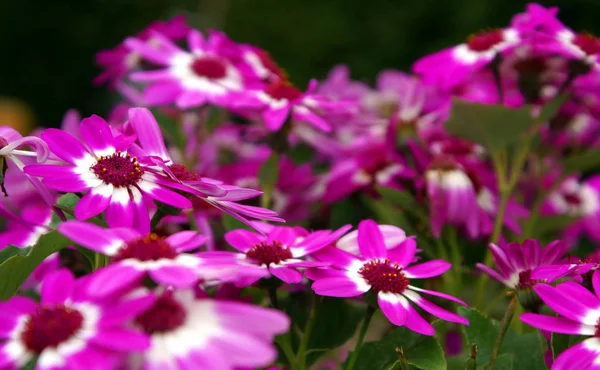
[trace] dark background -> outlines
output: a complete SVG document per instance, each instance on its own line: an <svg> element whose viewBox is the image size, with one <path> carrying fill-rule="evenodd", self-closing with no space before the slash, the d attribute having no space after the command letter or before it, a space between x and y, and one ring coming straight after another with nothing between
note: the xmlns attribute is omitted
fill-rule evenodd
<svg viewBox="0 0 600 370"><path fill-rule="evenodd" d="M256 44L268 50L287 71L294 82L304 87L310 77L323 78L334 64L343 63L350 65L354 78L372 82L382 68L409 69L412 62L420 56L462 41L471 33L487 28L506 26L512 15L523 10L527 2L500 0L412 0L408 1L376 0L146 0L25 0L15 1L5 0L0 2L0 121L2 126L24 117L38 125L57 126L64 112L70 108L79 109L84 116L93 113L105 115L117 97L105 88L92 86L91 80L99 72L94 62L95 51L113 47L127 36L136 33L154 19L167 19L176 14L188 14L189 23L200 29L213 28L224 29L234 40ZM598 34L600 30L600 0L570 0L566 1L541 1L545 5L561 5L560 19L577 31L585 30ZM25 107L9 116L1 113L16 106Z"/></svg>

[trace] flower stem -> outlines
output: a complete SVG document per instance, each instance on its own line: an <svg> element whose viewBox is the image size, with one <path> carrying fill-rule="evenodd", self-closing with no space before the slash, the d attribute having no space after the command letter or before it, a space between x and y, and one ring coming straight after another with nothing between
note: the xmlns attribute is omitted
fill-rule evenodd
<svg viewBox="0 0 600 370"><path fill-rule="evenodd" d="M316 322L316 314L319 305L321 301L320 297L312 296L312 302L309 317L302 335L302 340L299 347L297 356L298 366L302 369L306 368L307 350L310 339L311 334Z"/></svg>
<svg viewBox="0 0 600 370"><path fill-rule="evenodd" d="M506 310L503 318L501 324L491 356L491 358L488 366L488 370L493 370L495 363L500 351L504 338L509 327L515 312L517 301L516 295L513 291L508 294L513 296Z"/></svg>
<svg viewBox="0 0 600 370"><path fill-rule="evenodd" d="M353 370L355 364L358 358L359 353L363 343L365 335L376 309L369 305L366 313L365 318L362 324L357 342L353 352L349 360L346 370Z"/></svg>

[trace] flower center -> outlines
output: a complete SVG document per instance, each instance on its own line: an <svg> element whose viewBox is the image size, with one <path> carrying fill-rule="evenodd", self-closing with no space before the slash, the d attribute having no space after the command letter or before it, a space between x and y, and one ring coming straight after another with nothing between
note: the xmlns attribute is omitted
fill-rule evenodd
<svg viewBox="0 0 600 370"><path fill-rule="evenodd" d="M293 86L289 82L281 81L277 81L270 84L265 90L266 93L272 97L277 100L295 100L302 96L302 92Z"/></svg>
<svg viewBox="0 0 600 370"><path fill-rule="evenodd" d="M442 141L441 148L441 154L448 154L457 157L463 157L473 155L475 154L475 145L471 142L466 140L460 139L454 139L450 140Z"/></svg>
<svg viewBox="0 0 600 370"><path fill-rule="evenodd" d="M383 260L371 260L363 265L359 272L371 286L375 292L388 292L400 294L404 292L408 286L409 280L403 272L401 267L395 263L391 262L387 259Z"/></svg>
<svg viewBox="0 0 600 370"><path fill-rule="evenodd" d="M226 66L220 58L207 56L209 57L204 57L196 58L192 63L191 68L196 75L207 78L212 79L220 79L225 77L227 73Z"/></svg>
<svg viewBox="0 0 600 370"><path fill-rule="evenodd" d="M178 252L167 243L164 238L152 233L147 236L132 240L119 249L116 255L112 257L112 262L116 262L127 259L134 259L140 261L154 261L162 259L174 259L178 256Z"/></svg>
<svg viewBox="0 0 600 370"><path fill-rule="evenodd" d="M21 339L25 345L27 349L34 353L39 354L49 347L56 347L62 343L70 339L82 326L84 319L83 315L75 309L61 305L50 307L40 307L32 314L27 319L24 330L21 335Z"/></svg>
<svg viewBox="0 0 600 370"><path fill-rule="evenodd" d="M5 147L9 144L7 139L4 139L6 138L0 136L0 149L1 149Z"/></svg>
<svg viewBox="0 0 600 370"><path fill-rule="evenodd" d="M486 31L482 32L469 36L467 43L468 47L472 50L478 52L483 52L487 51L491 49L496 45L504 41L503 31L500 29L493 29L495 30Z"/></svg>
<svg viewBox="0 0 600 370"><path fill-rule="evenodd" d="M153 306L135 319L135 323L139 325L147 334L162 333L172 331L182 326L185 322L187 314L185 309L173 296L172 292L164 292L157 300Z"/></svg>
<svg viewBox="0 0 600 370"><path fill-rule="evenodd" d="M580 196L576 193L567 193L563 195L564 200L570 205L576 207L580 206L582 202Z"/></svg>
<svg viewBox="0 0 600 370"><path fill-rule="evenodd" d="M91 166L91 171L106 184L111 184L116 187L128 187L136 185L141 179L144 172L137 161L137 158L125 153L118 151L112 155L99 157L95 165Z"/></svg>
<svg viewBox="0 0 600 370"><path fill-rule="evenodd" d="M262 242L253 246L250 250L246 252L246 256L251 259L263 265L277 264L288 259L292 258L293 256L290 250L282 245L280 241L274 241L268 245L266 242Z"/></svg>
<svg viewBox="0 0 600 370"><path fill-rule="evenodd" d="M588 55L592 55L600 53L600 43L598 39L593 35L589 33L580 33L575 36L572 43L580 48L584 52Z"/></svg>
<svg viewBox="0 0 600 370"><path fill-rule="evenodd" d="M519 279L518 286L517 284L518 289L525 289L533 287L535 285L536 281L532 280L531 277L531 273L532 273L531 269L526 269L528 270L521 271L519 274Z"/></svg>
<svg viewBox="0 0 600 370"><path fill-rule="evenodd" d="M169 168L177 179L181 181L201 181L201 177L198 173L190 171L183 165L179 164L174 164L169 166Z"/></svg>

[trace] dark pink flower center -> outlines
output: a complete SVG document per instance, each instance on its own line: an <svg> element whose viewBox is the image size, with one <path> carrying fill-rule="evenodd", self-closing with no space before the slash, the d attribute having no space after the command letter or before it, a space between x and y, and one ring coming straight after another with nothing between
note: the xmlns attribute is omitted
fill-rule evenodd
<svg viewBox="0 0 600 370"><path fill-rule="evenodd" d="M453 139L451 140L447 140L442 142L441 147L441 154L446 154L451 155L456 157L460 157L469 156L475 154L475 145L471 142L466 140L458 139Z"/></svg>
<svg viewBox="0 0 600 370"><path fill-rule="evenodd" d="M141 179L144 173L137 161L137 158L125 153L119 151L109 156L103 156L97 159L97 163L90 168L92 172L106 184L111 184L116 187L128 187L136 185Z"/></svg>
<svg viewBox="0 0 600 370"><path fill-rule="evenodd" d="M78 310L62 305L57 305L52 307L40 307L32 314L28 317L23 331L21 335L21 339L27 349L34 353L39 354L49 347L55 347L68 340L82 327L84 317Z"/></svg>
<svg viewBox="0 0 600 370"><path fill-rule="evenodd" d="M153 233L149 234L149 235L130 241L118 250L116 255L112 257L112 262L116 262L127 259L134 259L140 261L152 261L162 259L174 259L178 256L178 252L166 242L165 238L159 236Z"/></svg>
<svg viewBox="0 0 600 370"><path fill-rule="evenodd" d="M201 181L201 177L198 173L190 171L183 165L179 164L174 164L169 166L169 168L173 174L178 180L183 181Z"/></svg>
<svg viewBox="0 0 600 370"><path fill-rule="evenodd" d="M468 37L467 43L468 47L472 50L478 52L484 52L489 50L496 45L504 41L504 37L502 29L493 29L495 30L486 31L475 34Z"/></svg>
<svg viewBox="0 0 600 370"><path fill-rule="evenodd" d="M526 269L528 270L522 271L519 274L519 280L517 288L520 289L524 289L531 288L535 285L536 281L532 280L531 277L532 272L531 269Z"/></svg>
<svg viewBox="0 0 600 370"><path fill-rule="evenodd" d="M265 241L255 245L249 250L246 253L247 258L251 259L258 263L262 265L278 264L283 261L290 259L293 257L292 253L289 249L285 247L278 241L274 241L269 244L268 245Z"/></svg>
<svg viewBox="0 0 600 370"><path fill-rule="evenodd" d="M266 93L275 99L280 100L286 99L290 101L298 99L303 93L289 83L284 81L277 81L270 84L265 90Z"/></svg>
<svg viewBox="0 0 600 370"><path fill-rule="evenodd" d="M387 259L383 260L371 260L363 265L359 272L371 286L372 289L376 292L388 292L400 294L402 293L407 289L409 282L401 267L395 263L391 262Z"/></svg>
<svg viewBox="0 0 600 370"><path fill-rule="evenodd" d="M564 200L570 205L575 206L580 206L582 202L581 198L580 197L577 193L567 193L563 195Z"/></svg>
<svg viewBox="0 0 600 370"><path fill-rule="evenodd" d="M212 79L220 79L225 77L227 73L226 65L222 59L215 57L207 56L205 57L196 58L192 63L191 67L195 74L201 77Z"/></svg>
<svg viewBox="0 0 600 370"><path fill-rule="evenodd" d="M597 37L589 33L580 33L575 36L572 42L588 55L592 55L600 53L600 42Z"/></svg>
<svg viewBox="0 0 600 370"><path fill-rule="evenodd" d="M0 149L1 149L5 147L9 144L8 140L3 137L0 136Z"/></svg>
<svg viewBox="0 0 600 370"><path fill-rule="evenodd" d="M257 55L263 66L265 68L275 75L282 79L286 76L277 64L272 58L269 53L263 50L256 50L255 53Z"/></svg>
<svg viewBox="0 0 600 370"><path fill-rule="evenodd" d="M172 292L166 292L159 297L153 306L135 319L135 323L138 324L147 334L162 333L172 331L182 326L185 322L187 314L185 309L173 296Z"/></svg>

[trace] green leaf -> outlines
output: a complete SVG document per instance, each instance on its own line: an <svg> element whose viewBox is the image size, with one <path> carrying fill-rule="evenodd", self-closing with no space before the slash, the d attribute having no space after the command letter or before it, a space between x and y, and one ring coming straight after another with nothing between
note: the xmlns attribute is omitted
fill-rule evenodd
<svg viewBox="0 0 600 370"><path fill-rule="evenodd" d="M14 295L22 284L38 265L48 256L72 244L67 238L55 231L53 231L41 236L35 246L31 249L27 255L16 255L9 258L0 265L0 300L5 300Z"/></svg>
<svg viewBox="0 0 600 370"><path fill-rule="evenodd" d="M352 303L347 300L336 298L324 297L319 304L316 314L314 327L309 340L308 349L328 348L333 349L342 345L351 338L356 331L358 325L364 315L365 309ZM318 353L308 356L310 364L319 357ZM318 299L317 296L312 298Z"/></svg>
<svg viewBox="0 0 600 370"><path fill-rule="evenodd" d="M355 196L351 196L335 203L331 207L331 212L329 217L330 229L336 229L347 224L357 225L364 217L364 208L359 197Z"/></svg>
<svg viewBox="0 0 600 370"><path fill-rule="evenodd" d="M567 173L581 172L589 170L594 169L600 166L600 147L595 149L588 150L583 153L570 156L566 157L563 162L564 168Z"/></svg>
<svg viewBox="0 0 600 370"><path fill-rule="evenodd" d="M277 183L279 176L279 157L277 152L273 151L269 158L264 162L260 168L259 173L259 183L262 191L264 192L261 198L261 206L265 208L269 208L271 204L272 194L275 187Z"/></svg>
<svg viewBox="0 0 600 370"><path fill-rule="evenodd" d="M58 198L56 205L59 208L68 212L72 214L73 211L80 199L76 194L72 193L67 193Z"/></svg>
<svg viewBox="0 0 600 370"><path fill-rule="evenodd" d="M238 229L244 229L252 231L254 231L251 227L245 224L239 220L230 215L226 213L222 213L222 220L223 226L226 231L230 231Z"/></svg>
<svg viewBox="0 0 600 370"><path fill-rule="evenodd" d="M26 248L20 248L13 245L9 245L0 250L0 263L2 263L11 257L15 256L16 255L25 255L29 252L31 248L30 247Z"/></svg>
<svg viewBox="0 0 600 370"><path fill-rule="evenodd" d="M493 324L491 320L475 309L473 309L462 307L458 307L458 313L469 320L469 326L460 326L467 339L467 344L469 347L473 344L477 344L477 363L481 365L485 365L489 363L491 355L496 339L498 329Z"/></svg>
<svg viewBox="0 0 600 370"><path fill-rule="evenodd" d="M397 205L404 211L412 214L422 219L429 219L422 205L418 203L416 199L407 191L402 191L395 189L385 187L377 186L376 189L380 194L384 200Z"/></svg>
<svg viewBox="0 0 600 370"><path fill-rule="evenodd" d="M421 335L410 330L405 327L399 327L394 330L384 338L378 342L373 342L364 344L359 354L354 370L385 370L390 369L393 365L398 363L399 357L398 349L402 348L408 364L417 369L432 370L445 370L447 365L443 350L435 337Z"/></svg>
<svg viewBox="0 0 600 370"><path fill-rule="evenodd" d="M576 219L575 217L563 215L559 215L557 216L546 216L540 217L537 221L535 225L535 229L534 234L540 238L549 234L556 235L556 232L563 230L569 225L571 225Z"/></svg>
<svg viewBox="0 0 600 370"><path fill-rule="evenodd" d="M567 349L588 338L588 337L576 335L568 335L564 334L552 333L551 342L553 357L555 359L563 352Z"/></svg>
<svg viewBox="0 0 600 370"><path fill-rule="evenodd" d="M541 110L539 116L535 119L539 122L546 122L555 117L562 105L570 98L570 94L565 92L565 93L560 94L544 105Z"/></svg>
<svg viewBox="0 0 600 370"><path fill-rule="evenodd" d="M446 123L446 128L451 135L461 137L479 144L491 151L505 148L517 141L521 134L525 132L534 124L534 120L531 115L531 109L527 106L517 109L511 109L501 105L484 105L467 102L459 99L454 99L450 118Z"/></svg>
<svg viewBox="0 0 600 370"><path fill-rule="evenodd" d="M514 365L514 356L508 353L505 353L498 356L494 365L494 370L512 370ZM478 367L478 370L486 370L487 368L488 367L480 366L482 367Z"/></svg>
<svg viewBox="0 0 600 370"><path fill-rule="evenodd" d="M514 369L542 370L546 369L542 344L540 340L540 336L536 332L518 335L514 330L509 330L506 334L503 344L500 351L501 354L509 353L514 355Z"/></svg>

